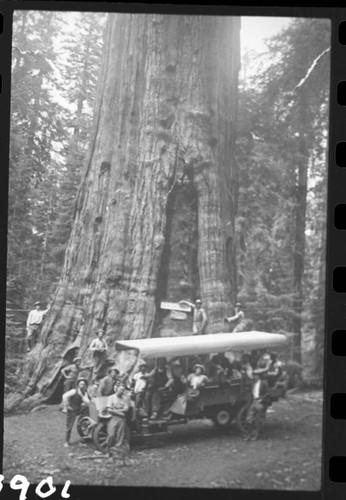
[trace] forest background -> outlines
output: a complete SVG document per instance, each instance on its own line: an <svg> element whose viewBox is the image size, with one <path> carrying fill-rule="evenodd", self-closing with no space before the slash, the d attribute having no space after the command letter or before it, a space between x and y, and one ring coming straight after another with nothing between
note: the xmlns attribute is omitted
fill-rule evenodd
<svg viewBox="0 0 346 500"><path fill-rule="evenodd" d="M328 126L329 110L329 71L330 21L323 19L302 19L292 19L278 34L268 39L264 53L243 52L240 71L236 155L237 170L235 235L237 283L237 298L244 304L246 315L258 330L291 334L295 340L292 358L303 364L305 381L321 384L323 375L324 319ZM98 76L100 71L103 38L107 14L75 13L68 27L63 12L16 11L14 15L11 100L11 137L8 218L7 308L6 393L16 390L18 370L25 354L22 347L27 315L36 299L46 304L59 283L67 245L73 224L77 191L82 177L91 134Z"/></svg>

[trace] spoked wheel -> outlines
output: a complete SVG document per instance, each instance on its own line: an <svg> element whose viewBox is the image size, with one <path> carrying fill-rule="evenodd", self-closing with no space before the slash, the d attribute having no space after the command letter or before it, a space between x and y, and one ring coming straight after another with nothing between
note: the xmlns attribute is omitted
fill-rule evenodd
<svg viewBox="0 0 346 500"><path fill-rule="evenodd" d="M94 429L93 434L93 442L99 451L104 452L107 450L107 424L104 422L99 422Z"/></svg>
<svg viewBox="0 0 346 500"><path fill-rule="evenodd" d="M250 425L247 419L248 416L249 404L245 404L245 405L241 407L237 414L236 419L236 424L237 428L241 434L245 437L249 434L250 428L249 430Z"/></svg>
<svg viewBox="0 0 346 500"><path fill-rule="evenodd" d="M84 439L91 438L91 434L92 428L97 424L90 417L86 416L79 419L78 419L76 427L77 429L78 434Z"/></svg>
<svg viewBox="0 0 346 500"><path fill-rule="evenodd" d="M224 407L214 412L211 416L211 418L215 425L220 429L224 429L228 428L232 420L231 412L228 408Z"/></svg>

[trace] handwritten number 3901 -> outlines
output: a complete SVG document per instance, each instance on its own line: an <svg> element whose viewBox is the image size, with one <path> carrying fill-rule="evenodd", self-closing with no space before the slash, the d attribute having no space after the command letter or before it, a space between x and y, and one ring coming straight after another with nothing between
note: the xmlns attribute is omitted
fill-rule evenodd
<svg viewBox="0 0 346 500"><path fill-rule="evenodd" d="M30 483L26 477L18 474L14 476L10 482L11 489L16 490L21 490L19 500L26 500L27 497L26 494L30 485ZM35 492L40 498L46 498L53 494L56 490L56 487L53 486L53 478L50 476L41 481L36 487ZM70 481L67 480L61 493L61 498L69 498L70 495L67 491L70 485ZM0 493L3 488L3 484L4 476L0 473ZM45 486L47 486L49 490L42 491Z"/></svg>

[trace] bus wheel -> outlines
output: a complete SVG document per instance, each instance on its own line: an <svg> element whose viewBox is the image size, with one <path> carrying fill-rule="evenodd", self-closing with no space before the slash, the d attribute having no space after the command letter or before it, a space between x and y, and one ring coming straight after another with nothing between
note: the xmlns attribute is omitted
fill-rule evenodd
<svg viewBox="0 0 346 500"><path fill-rule="evenodd" d="M107 427L106 423L102 422L99 422L94 429L93 434L93 442L97 449L102 452L106 452L107 448Z"/></svg>
<svg viewBox="0 0 346 500"><path fill-rule="evenodd" d="M79 419L78 419L76 427L77 429L78 434L84 439L90 438L91 436L91 431L94 426L95 426L95 423L90 417L86 416Z"/></svg>
<svg viewBox="0 0 346 500"><path fill-rule="evenodd" d="M228 408L224 407L214 412L211 418L215 425L220 428L224 428L228 427L232 420L231 415L231 413Z"/></svg>
<svg viewBox="0 0 346 500"><path fill-rule="evenodd" d="M248 435L249 431L249 425L247 421L248 411L249 408L249 404L244 404L239 410L236 417L236 424L237 428L242 435L244 436Z"/></svg>

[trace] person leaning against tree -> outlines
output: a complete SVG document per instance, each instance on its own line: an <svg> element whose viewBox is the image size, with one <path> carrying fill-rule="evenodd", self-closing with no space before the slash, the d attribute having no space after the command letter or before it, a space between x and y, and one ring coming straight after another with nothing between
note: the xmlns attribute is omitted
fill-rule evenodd
<svg viewBox="0 0 346 500"><path fill-rule="evenodd" d="M49 311L51 306L49 305L47 309L41 310L40 306L41 306L40 302L35 302L34 309L30 311L27 320L27 342L28 344L27 351L30 352L32 345L33 338L36 331L37 331L43 320L44 315Z"/></svg>
<svg viewBox="0 0 346 500"><path fill-rule="evenodd" d="M204 308L202 308L202 303L201 299L196 299L195 304L184 300L179 301L179 304L185 304L193 309L193 318L192 331L193 335L200 335L204 334L207 324L208 318L207 320L207 315Z"/></svg>
<svg viewBox="0 0 346 500"><path fill-rule="evenodd" d="M66 414L66 436L64 446L69 447L70 438L74 423L76 419L79 415L85 415L85 416L89 414L89 406L90 400L87 391L87 385L88 381L84 378L79 378L76 383L76 387L67 392L63 394L63 410Z"/></svg>

